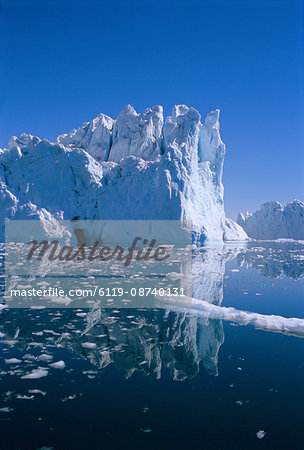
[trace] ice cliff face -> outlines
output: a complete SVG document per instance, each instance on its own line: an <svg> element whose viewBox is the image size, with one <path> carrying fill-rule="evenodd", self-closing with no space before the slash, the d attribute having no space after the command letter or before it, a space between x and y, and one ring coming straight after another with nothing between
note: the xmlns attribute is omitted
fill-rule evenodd
<svg viewBox="0 0 304 450"><path fill-rule="evenodd" d="M54 143L23 133L19 138L12 137L7 148L0 152L0 177L1 225L6 217L18 219L46 219L50 220L79 218L84 219L155 219L180 220L184 223L191 221L195 239L201 243L206 241L241 240L248 238L240 226L226 218L224 210L222 177L225 148L219 134L219 110L211 112L202 125L198 111L183 105L173 107L172 116L167 117L164 125L162 106L157 106L138 115L130 105L123 109L115 121L103 114L70 133L59 136Z"/></svg>
<svg viewBox="0 0 304 450"><path fill-rule="evenodd" d="M270 239L291 238L289 239L304 240L304 203L298 200L296 200L289 203L285 206L281 203L276 201L271 201L262 205L260 209L253 213L239 214L237 221L238 224L243 227L248 236L255 239Z"/></svg>

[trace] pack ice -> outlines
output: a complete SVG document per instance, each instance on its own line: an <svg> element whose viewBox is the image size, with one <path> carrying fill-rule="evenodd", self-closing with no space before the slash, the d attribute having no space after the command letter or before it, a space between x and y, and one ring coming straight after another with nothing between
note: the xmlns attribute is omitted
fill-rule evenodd
<svg viewBox="0 0 304 450"><path fill-rule="evenodd" d="M199 112L184 105L174 106L172 113L164 123L162 106L156 106L139 114L129 105L123 109L115 120L103 114L68 134L60 135L54 143L26 134L11 138L6 149L0 151L0 190L2 234L4 218L25 219L43 219L54 225L58 219L138 219L179 220L183 223L191 223L194 237L197 242L232 240L243 240L248 237L240 226L225 216L222 177L225 152L225 146L221 140L219 129L219 110L212 111L202 124Z"/></svg>
<svg viewBox="0 0 304 450"><path fill-rule="evenodd" d="M239 214L237 221L239 225L243 227L249 237L256 239L267 240L272 240L285 238L289 239L302 240L304 239L304 203L298 200L294 200L285 206L281 203L277 201L270 201L262 205L260 209L253 213Z"/></svg>

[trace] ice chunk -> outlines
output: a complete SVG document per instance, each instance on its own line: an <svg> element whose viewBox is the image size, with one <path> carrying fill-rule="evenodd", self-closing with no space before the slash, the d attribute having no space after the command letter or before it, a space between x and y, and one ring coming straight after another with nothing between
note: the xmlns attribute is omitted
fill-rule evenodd
<svg viewBox="0 0 304 450"><path fill-rule="evenodd" d="M44 377L48 375L48 371L42 368L38 368L27 374L21 377L21 379L38 379Z"/></svg>
<svg viewBox="0 0 304 450"><path fill-rule="evenodd" d="M53 359L53 356L48 354L42 354L38 356L38 359L41 361L49 361Z"/></svg>
<svg viewBox="0 0 304 450"><path fill-rule="evenodd" d="M265 437L266 433L265 431L261 430L256 433L258 439L261 439Z"/></svg>
<svg viewBox="0 0 304 450"><path fill-rule="evenodd" d="M72 299L66 296L45 296L45 299L51 301L49 302L64 306L68 306L72 301Z"/></svg>
<svg viewBox="0 0 304 450"><path fill-rule="evenodd" d="M159 297L159 305L165 307L172 307L186 311L196 315L200 317L204 317L214 319L220 319L235 322L241 325L245 325L252 324L255 328L269 331L278 332L301 337L304 337L304 319L298 318L290 318L274 315L267 315L239 310L232 307L223 307L208 303L207 301L190 298L185 296L181 297L173 297L166 296L162 297Z"/></svg>
<svg viewBox="0 0 304 450"><path fill-rule="evenodd" d="M225 241L237 241L235 240L243 241L248 239L248 237L246 233L242 227L231 219L226 218L225 220L224 229L224 235L223 237Z"/></svg>
<svg viewBox="0 0 304 450"><path fill-rule="evenodd" d="M91 349L96 348L96 345L98 344L91 342L93 343L89 342L85 342L80 345L84 348Z"/></svg>
<svg viewBox="0 0 304 450"><path fill-rule="evenodd" d="M18 394L16 397L17 399L26 400L32 400L34 399L34 395L29 396L25 395Z"/></svg>
<svg viewBox="0 0 304 450"><path fill-rule="evenodd" d="M43 396L47 395L45 394L47 393L38 389L31 389L27 391L31 394L41 394Z"/></svg>
<svg viewBox="0 0 304 450"><path fill-rule="evenodd" d="M65 362L61 360L50 364L49 365L50 367L56 369L64 369L65 367Z"/></svg>
<svg viewBox="0 0 304 450"><path fill-rule="evenodd" d="M8 364L18 364L22 362L22 361L16 358L12 358L8 359L5 359L5 363Z"/></svg>

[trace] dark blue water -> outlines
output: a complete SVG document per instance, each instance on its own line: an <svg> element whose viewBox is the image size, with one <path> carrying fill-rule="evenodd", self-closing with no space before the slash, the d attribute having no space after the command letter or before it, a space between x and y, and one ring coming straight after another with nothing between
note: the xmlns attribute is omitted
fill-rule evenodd
<svg viewBox="0 0 304 450"><path fill-rule="evenodd" d="M160 309L125 309L103 309L100 319L88 333L81 335L86 327L85 311L66 309L38 310L9 310L0 312L0 383L0 405L1 449L153 449L302 449L304 440L302 411L304 398L304 339L222 321L197 317L190 310L188 314ZM222 254L212 252L202 258L201 265L202 284L200 288L202 297L218 304L261 313L303 318L304 282L303 247L295 244L260 245ZM41 378L29 379L21 378L40 368L48 375ZM50 364L64 360L64 368L52 368ZM260 440L256 434L262 431L266 433Z"/></svg>

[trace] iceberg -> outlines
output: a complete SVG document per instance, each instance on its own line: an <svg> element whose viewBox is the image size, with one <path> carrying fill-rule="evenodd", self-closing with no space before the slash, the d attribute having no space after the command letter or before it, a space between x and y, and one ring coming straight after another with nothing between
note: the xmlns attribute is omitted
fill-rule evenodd
<svg viewBox="0 0 304 450"><path fill-rule="evenodd" d="M298 200L294 200L285 206L281 203L277 201L270 201L263 204L260 209L253 213L239 214L236 222L243 228L250 238L261 240L291 239L298 240L304 240L304 203Z"/></svg>
<svg viewBox="0 0 304 450"><path fill-rule="evenodd" d="M123 109L115 120L103 114L69 133L61 135L53 142L24 133L19 137L12 137L6 149L0 150L0 198L1 206L0 224L3 230L4 219L35 219L50 223L50 232L60 228L58 221L62 219L106 220L180 220L182 224L191 224L195 243L203 244L208 241L244 240L249 239L242 227L226 217L224 207L224 192L222 180L225 146L221 140L219 128L219 110L212 111L202 124L199 112L184 105L173 106L172 114L164 122L162 106L156 106L139 114L129 105Z"/></svg>

